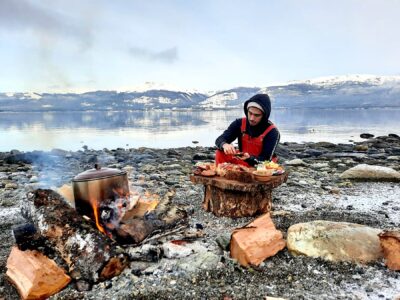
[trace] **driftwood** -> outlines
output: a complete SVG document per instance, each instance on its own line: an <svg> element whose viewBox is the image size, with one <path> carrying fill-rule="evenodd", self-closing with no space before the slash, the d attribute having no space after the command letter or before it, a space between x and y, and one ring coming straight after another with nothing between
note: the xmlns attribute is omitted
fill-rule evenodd
<svg viewBox="0 0 400 300"><path fill-rule="evenodd" d="M75 279L81 279L93 283L113 277L120 274L127 264L127 260L125 256L117 253L115 242L98 230L91 221L84 218L76 212L76 210L66 203L59 194L51 190L43 190L39 189L28 194L28 200L24 209L25 215L34 225L39 235L47 240L56 253L63 259L68 267L68 271L71 277Z"/></svg>
<svg viewBox="0 0 400 300"><path fill-rule="evenodd" d="M242 182L228 179L224 177L217 176L213 177L207 177L196 175L191 175L190 180L194 183L199 184L203 184L205 188L203 204L204 209L213 213L218 216L240 217L253 216L264 213L269 212L272 206L272 189L277 187L287 180L288 174L286 173L276 176L271 176L271 180L266 182L259 182L255 181L249 182Z"/></svg>
<svg viewBox="0 0 400 300"><path fill-rule="evenodd" d="M22 299L45 299L61 290L70 282L71 278L65 274L64 270L58 267L56 263L39 252L35 250L31 250L21 251L14 245L7 261L7 270L6 275L8 279L17 289Z"/></svg>

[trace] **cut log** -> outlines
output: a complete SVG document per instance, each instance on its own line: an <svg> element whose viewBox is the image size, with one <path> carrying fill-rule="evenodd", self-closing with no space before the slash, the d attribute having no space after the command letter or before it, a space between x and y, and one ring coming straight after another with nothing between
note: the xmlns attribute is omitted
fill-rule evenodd
<svg viewBox="0 0 400 300"><path fill-rule="evenodd" d="M9 280L17 289L22 299L45 299L63 289L72 280L69 276L65 274L64 270L58 267L56 263L39 252L35 250L20 251L15 245L12 249L7 261L7 270L6 274Z"/></svg>
<svg viewBox="0 0 400 300"><path fill-rule="evenodd" d="M206 177L193 174L190 178L193 183L204 185L205 189L204 193L203 208L207 211L211 212L218 216L240 217L253 216L264 213L269 212L272 206L272 189L277 187L287 180L288 172L278 176L272 176L271 180L267 182L240 182L235 180L231 180L224 177Z"/></svg>
<svg viewBox="0 0 400 300"><path fill-rule="evenodd" d="M396 270L396 271L400 270L400 230L392 230L390 231L385 231L379 234L380 245L381 245L385 259L385 262L388 268L392 270Z"/></svg>
<svg viewBox="0 0 400 300"><path fill-rule="evenodd" d="M231 257L236 259L241 266L248 266L250 265L257 266L268 257L273 256L279 251L286 247L286 243L281 232L276 229L270 217L270 213L267 213L252 222L244 227L243 228L235 229L231 236L230 249Z"/></svg>
<svg viewBox="0 0 400 300"><path fill-rule="evenodd" d="M26 214L34 225L41 236L47 239L52 248L66 263L71 277L75 279L82 279L87 281L93 283L113 277L120 274L127 264L127 259L125 255L117 253L117 248L115 242L99 231L90 220L86 220L74 209L64 201L60 195L51 190L43 190L39 189L32 192L28 193L27 205L29 209Z"/></svg>

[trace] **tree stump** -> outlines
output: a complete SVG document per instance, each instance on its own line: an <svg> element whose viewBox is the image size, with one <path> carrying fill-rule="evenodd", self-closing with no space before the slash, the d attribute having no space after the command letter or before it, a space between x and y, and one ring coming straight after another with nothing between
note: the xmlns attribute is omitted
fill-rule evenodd
<svg viewBox="0 0 400 300"><path fill-rule="evenodd" d="M204 193L203 208L207 211L211 212L218 216L243 217L253 216L264 213L269 212L272 206L272 189L277 187L287 180L288 174L286 173L276 176L271 176L271 180L264 182L253 181L246 183L217 176L213 177L208 177L197 175L190 176L190 180L196 184L203 184L205 189Z"/></svg>

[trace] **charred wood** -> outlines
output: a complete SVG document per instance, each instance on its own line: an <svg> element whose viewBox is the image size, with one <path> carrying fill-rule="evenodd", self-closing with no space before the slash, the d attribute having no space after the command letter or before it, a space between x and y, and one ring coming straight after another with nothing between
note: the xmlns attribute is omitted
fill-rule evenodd
<svg viewBox="0 0 400 300"><path fill-rule="evenodd" d="M125 255L118 253L118 248L113 240L100 232L91 221L84 218L74 209L64 201L60 195L51 190L44 190L38 189L28 194L26 215L30 218L40 236L44 237L53 248L63 259L67 265L71 277L77 280L80 279L93 283L119 275L127 264L127 259Z"/></svg>

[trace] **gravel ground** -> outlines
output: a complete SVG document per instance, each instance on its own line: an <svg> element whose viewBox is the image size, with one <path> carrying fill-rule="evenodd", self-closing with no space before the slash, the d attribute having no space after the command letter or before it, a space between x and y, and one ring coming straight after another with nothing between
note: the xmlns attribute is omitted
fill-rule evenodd
<svg viewBox="0 0 400 300"><path fill-rule="evenodd" d="M191 256L181 259L163 258L157 261L132 261L130 266L119 276L92 286L90 290L84 291L74 282L50 299L263 299L267 296L290 299L393 299L400 294L400 273L387 269L382 260L366 265L345 262L337 263L301 256L294 256L285 249L262 263L259 267L243 268L229 257L229 253L219 245L221 240L229 236L233 229L249 223L253 218L234 219L216 216L202 209L203 187L191 183L188 179L193 164L198 160L206 161L212 159L213 148L189 147L174 149L137 149L113 151L91 151L46 153L46 156L60 156L64 158L50 163L7 159L12 154L4 152L0 158L0 235L2 241L0 249L0 299L18 299L16 291L5 279L6 260L14 242L11 236L11 227L24 221L19 212L19 207L23 204L25 193L43 183L56 187L69 182L73 176L90 166L94 157L101 158L108 166L122 168L128 166L134 168L129 180L138 187L139 179L146 178L141 187L161 194L170 189L177 191L173 201L185 207L190 214L189 225L193 228L200 223L203 228L204 236L193 242L206 250L207 257ZM326 158L311 155L302 158L306 164L298 166L287 166L290 175L287 182L274 190L272 216L276 227L286 235L287 229L293 224L315 220L327 220L357 223L383 229L400 228L400 184L395 182L354 182L339 179L338 175L346 169L359 163L373 163L393 167L399 171L398 161L388 160L384 157L350 158ZM299 148L304 152L304 145L284 145L281 155L283 162L295 158ZM323 151L340 153L347 146L331 145ZM308 144L305 149L315 149L315 144ZM17 188L10 188L9 183L17 183Z"/></svg>

